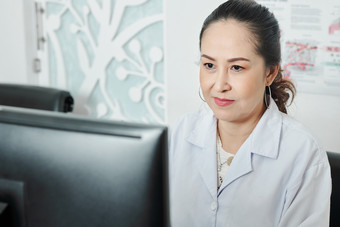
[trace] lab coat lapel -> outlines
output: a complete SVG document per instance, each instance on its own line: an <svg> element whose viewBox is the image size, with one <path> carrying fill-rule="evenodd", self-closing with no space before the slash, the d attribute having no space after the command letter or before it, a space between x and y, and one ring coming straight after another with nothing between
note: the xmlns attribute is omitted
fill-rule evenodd
<svg viewBox="0 0 340 227"><path fill-rule="evenodd" d="M202 117L201 121L197 121L196 126L192 133L191 133L187 139L189 142L196 146L197 150L193 157L195 164L208 190L213 198L217 198L217 176L216 153L216 120L212 113L207 109L208 113L204 111L206 114Z"/></svg>
<svg viewBox="0 0 340 227"><path fill-rule="evenodd" d="M227 173L224 178L223 182L220 188L219 193L221 193L224 189L226 187L234 181L239 178L247 174L252 171L253 171L252 164L252 153L250 152L250 148L249 137L241 147L238 152L235 156L232 162L232 164L229 168Z"/></svg>

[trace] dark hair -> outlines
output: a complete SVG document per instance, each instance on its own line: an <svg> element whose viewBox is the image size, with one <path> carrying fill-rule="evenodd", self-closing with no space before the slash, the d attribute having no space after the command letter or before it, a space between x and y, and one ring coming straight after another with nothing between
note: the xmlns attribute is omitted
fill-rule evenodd
<svg viewBox="0 0 340 227"><path fill-rule="evenodd" d="M205 31L212 23L229 19L233 19L237 21L245 24L245 25L253 35L255 48L256 53L263 57L267 68L271 68L279 64L281 60L280 31L278 22L273 14L265 7L252 0L229 0L218 7L207 17L203 24L200 35L200 48L202 37ZM283 77L281 68L280 66L279 71L270 87L272 96L281 112L288 113L286 108L291 92L292 97L291 102L293 101L295 94L295 85L288 79Z"/></svg>

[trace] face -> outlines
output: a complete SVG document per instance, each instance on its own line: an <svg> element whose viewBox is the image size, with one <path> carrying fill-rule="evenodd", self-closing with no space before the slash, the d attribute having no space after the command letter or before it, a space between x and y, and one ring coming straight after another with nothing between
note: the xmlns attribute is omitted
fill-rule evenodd
<svg viewBox="0 0 340 227"><path fill-rule="evenodd" d="M200 84L205 100L214 113L217 119L230 122L242 122L261 117L265 109L264 98L265 86L271 82L272 77L269 70L265 67L264 59L255 53L255 46L252 42L253 38L243 23L232 20L214 22L205 30L201 42Z"/></svg>

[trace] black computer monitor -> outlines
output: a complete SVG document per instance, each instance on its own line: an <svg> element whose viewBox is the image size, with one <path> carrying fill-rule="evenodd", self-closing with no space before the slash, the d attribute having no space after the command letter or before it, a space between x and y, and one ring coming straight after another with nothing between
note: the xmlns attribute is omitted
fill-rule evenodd
<svg viewBox="0 0 340 227"><path fill-rule="evenodd" d="M110 226L168 226L167 153L167 128L163 126L155 126L99 120L64 114L44 111L5 107L0 107L0 226L10 225L15 226L40 227L66 227L89 226L93 227Z"/></svg>

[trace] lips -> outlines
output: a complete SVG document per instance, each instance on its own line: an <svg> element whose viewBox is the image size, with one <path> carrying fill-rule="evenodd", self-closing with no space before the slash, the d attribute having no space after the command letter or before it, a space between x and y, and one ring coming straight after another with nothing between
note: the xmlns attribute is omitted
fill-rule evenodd
<svg viewBox="0 0 340 227"><path fill-rule="evenodd" d="M234 103L235 100L223 99L215 97L214 98L215 104L222 107L227 106L228 106Z"/></svg>

